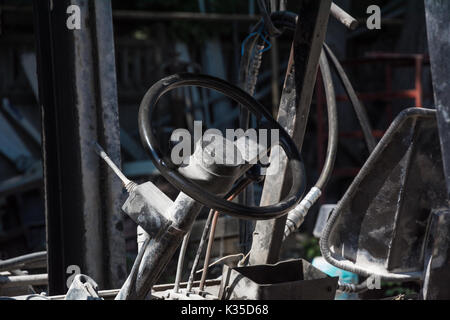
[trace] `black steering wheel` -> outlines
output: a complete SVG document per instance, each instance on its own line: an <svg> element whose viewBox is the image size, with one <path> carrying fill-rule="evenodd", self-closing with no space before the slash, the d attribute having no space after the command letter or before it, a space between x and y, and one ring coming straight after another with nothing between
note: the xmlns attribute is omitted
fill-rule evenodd
<svg viewBox="0 0 450 320"><path fill-rule="evenodd" d="M148 151L154 164L169 182L184 193L207 207L244 219L256 219L260 220L277 218L284 215L298 203L305 192L306 184L306 178L304 166L300 153L289 135L272 117L258 101L241 89L223 80L211 76L188 73L179 73L164 78L155 83L146 93L140 105L138 121L141 140L143 144ZM279 143L289 159L288 165L292 173L292 183L289 193L278 203L271 205L259 207L252 207L231 202L209 192L185 177L176 170L176 166L169 157L164 157L152 132L151 123L156 104L163 95L168 91L185 86L197 86L215 90L236 101L258 117L264 117L267 121L270 129L279 129Z"/></svg>

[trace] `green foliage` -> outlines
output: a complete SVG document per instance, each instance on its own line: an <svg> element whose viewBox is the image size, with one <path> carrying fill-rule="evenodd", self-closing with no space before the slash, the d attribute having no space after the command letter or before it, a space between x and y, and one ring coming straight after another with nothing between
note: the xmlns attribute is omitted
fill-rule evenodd
<svg viewBox="0 0 450 320"><path fill-rule="evenodd" d="M305 254L305 258L309 261L311 261L316 257L321 255L319 244L319 240L317 238L313 237L309 237L303 242L302 246L304 250Z"/></svg>
<svg viewBox="0 0 450 320"><path fill-rule="evenodd" d="M386 288L386 290L384 294L386 297L390 297L402 294L408 295L417 293L416 292L416 291L412 289L403 286L402 283L392 282L383 282L381 286Z"/></svg>

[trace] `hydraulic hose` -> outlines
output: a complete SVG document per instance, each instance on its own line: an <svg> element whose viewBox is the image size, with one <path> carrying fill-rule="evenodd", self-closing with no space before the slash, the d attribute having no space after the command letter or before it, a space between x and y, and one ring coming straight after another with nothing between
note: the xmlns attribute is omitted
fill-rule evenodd
<svg viewBox="0 0 450 320"><path fill-rule="evenodd" d="M315 185L304 198L299 205L294 208L288 215L285 231L285 238L293 231L301 225L309 209L318 199L331 176L333 170L337 152L338 140L338 122L336 98L329 65L325 52L328 54L352 104L362 129L370 154L376 146L376 142L372 134L371 126L366 111L357 96L345 72L337 59L329 47L324 43L325 50L322 50L319 62L322 77L324 84L327 103L327 107L329 128L329 135L326 158L324 166L318 180ZM275 12L270 15L271 23L281 30L288 29L295 30L296 25L296 21L298 17L295 13L284 11L286 12Z"/></svg>
<svg viewBox="0 0 450 320"><path fill-rule="evenodd" d="M376 145L376 141L372 133L372 129L366 110L357 95L347 75L339 61L327 44L324 42L324 48L328 57L330 58L334 68L336 71L343 85L349 99L354 109L362 130L369 152L372 152ZM297 15L291 12L286 11L284 12L275 12L271 14L271 19L273 23L277 28L281 29L283 28L295 31ZM345 15L349 17L348 14Z"/></svg>
<svg viewBox="0 0 450 320"><path fill-rule="evenodd" d="M345 293L362 293L368 290L368 287L367 280L359 284L346 283L339 281L337 290L342 292Z"/></svg>
<svg viewBox="0 0 450 320"><path fill-rule="evenodd" d="M329 64L324 51L322 50L319 61L320 69L324 85L327 104L328 122L329 131L327 151L324 166L316 183L311 189L300 203L294 209L289 212L286 223L285 232L285 238L302 224L306 215L311 207L319 198L323 190L331 177L337 153L338 143L338 121L336 97ZM271 14L271 20L274 25L281 30L289 29L295 31L297 16L295 13L284 11L286 12L275 12Z"/></svg>
<svg viewBox="0 0 450 320"><path fill-rule="evenodd" d="M215 214L215 210L211 209L206 220L198 248L197 249L193 264L191 270L187 285L187 292L191 292L194 281L195 275L204 246L210 229L212 224L212 220ZM227 198L232 196L233 194L238 193L244 189L250 184L251 180L243 179L238 183L233 188L225 197ZM181 251L180 254L179 259L185 259L181 257ZM185 254L184 250L183 255Z"/></svg>
<svg viewBox="0 0 450 320"><path fill-rule="evenodd" d="M174 292L177 293L179 292L179 287L182 275L183 269L184 260L191 232L190 230L184 237L183 240L180 250L177 266L175 281L174 286Z"/></svg>
<svg viewBox="0 0 450 320"><path fill-rule="evenodd" d="M321 173L315 185L295 208L288 213L284 234L285 239L303 223L305 217L312 206L319 198L323 190L327 184L332 174L336 157L338 145L338 120L336 99L335 92L330 69L326 56L323 49L320 56L319 64L325 90L326 100L327 104L328 122L329 131L328 136L328 143L325 163Z"/></svg>
<svg viewBox="0 0 450 320"><path fill-rule="evenodd" d="M324 43L324 47L327 54L330 58L333 63L335 69L344 87L354 109L362 129L362 131L369 151L371 154L376 145L375 139L372 133L372 129L368 118L367 113L361 102L357 96L355 91L352 86L350 81L347 76L342 66L330 48Z"/></svg>

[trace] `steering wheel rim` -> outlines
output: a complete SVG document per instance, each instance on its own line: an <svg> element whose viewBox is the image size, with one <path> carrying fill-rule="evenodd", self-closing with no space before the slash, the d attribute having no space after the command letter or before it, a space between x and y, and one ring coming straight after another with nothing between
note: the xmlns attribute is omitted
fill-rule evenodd
<svg viewBox="0 0 450 320"><path fill-rule="evenodd" d="M187 73L179 73L164 78L155 83L146 93L141 102L138 117L139 130L142 143L149 153L152 161L155 166L168 181L178 189L197 201L208 207L230 215L245 219L256 219L261 220L277 218L284 215L299 202L306 189L306 178L304 166L300 153L289 135L272 117L258 101L241 89L221 79L206 75ZM203 189L198 185L186 178L174 168L176 167L169 158L165 157L158 146L157 139L152 133L151 122L156 105L161 97L169 91L186 86L196 86L214 90L221 93L242 105L255 115L266 118L271 129L279 129L279 144L284 150L289 160L288 165L293 175L291 190L284 198L275 204L259 207L252 207L228 201Z"/></svg>

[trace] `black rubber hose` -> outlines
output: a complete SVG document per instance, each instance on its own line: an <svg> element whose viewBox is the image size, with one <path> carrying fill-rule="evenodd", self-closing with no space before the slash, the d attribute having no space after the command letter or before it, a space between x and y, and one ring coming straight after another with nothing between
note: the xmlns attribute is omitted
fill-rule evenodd
<svg viewBox="0 0 450 320"><path fill-rule="evenodd" d="M320 57L319 64L324 86L327 103L328 122L329 130L327 151L324 166L318 180L314 186L322 190L326 186L331 176L333 170L337 152L338 142L338 123L337 106L335 92L329 64L323 49ZM281 30L289 29L294 31L296 27L297 14L287 11L277 11L270 15L271 20L274 25ZM256 25L259 26L261 22Z"/></svg>
<svg viewBox="0 0 450 320"><path fill-rule="evenodd" d="M320 69L325 90L327 108L329 133L328 138L327 151L324 166L318 179L315 185L305 197L303 201L293 210L289 213L285 233L285 238L302 223L309 209L317 200L321 194L321 190L323 190L331 177L337 153L338 143L338 119L336 97L329 64L324 50L322 50L319 61ZM295 30L296 26L297 15L291 12L275 12L271 14L271 20L276 27L282 30L288 29Z"/></svg>
<svg viewBox="0 0 450 320"><path fill-rule="evenodd" d="M284 238L286 238L302 224L309 210L321 196L323 190L331 177L337 153L338 143L338 121L336 97L329 64L324 50L322 50L319 61L321 75L325 90L328 118L328 141L326 159L320 175L316 183L302 200L288 215L284 232Z"/></svg>
<svg viewBox="0 0 450 320"><path fill-rule="evenodd" d="M377 144L372 133L372 128L366 110L356 94L356 93L341 64L327 44L325 42L323 45L327 54L331 60L341 82L354 109L362 130L369 152L371 153ZM283 12L275 12L271 14L271 21L276 27L281 29L284 28L292 30L295 30L297 15L294 13L285 11Z"/></svg>
<svg viewBox="0 0 450 320"><path fill-rule="evenodd" d="M324 47L327 54L331 60L336 71L343 85L349 99L354 109L362 130L365 141L369 151L371 153L377 144L372 132L372 128L366 111L362 103L357 96L355 91L342 66L330 48L324 42ZM277 28L282 29L286 28L293 31L296 27L296 20L298 16L294 13L286 11L276 12L271 14L271 21Z"/></svg>
<svg viewBox="0 0 450 320"><path fill-rule="evenodd" d="M325 163L320 176L315 185L318 188L322 190L327 184L332 174L337 153L338 143L338 119L336 97L329 64L324 51L322 51L320 56L319 65L325 91L327 108L328 122L328 142Z"/></svg>
<svg viewBox="0 0 450 320"><path fill-rule="evenodd" d="M324 42L324 47L327 54L330 58L333 63L335 69L343 85L352 104L362 129L363 134L368 148L371 154L376 145L376 141L372 133L372 128L365 109L357 96L355 91L352 86L350 81L347 76L342 66L334 54L328 46Z"/></svg>

